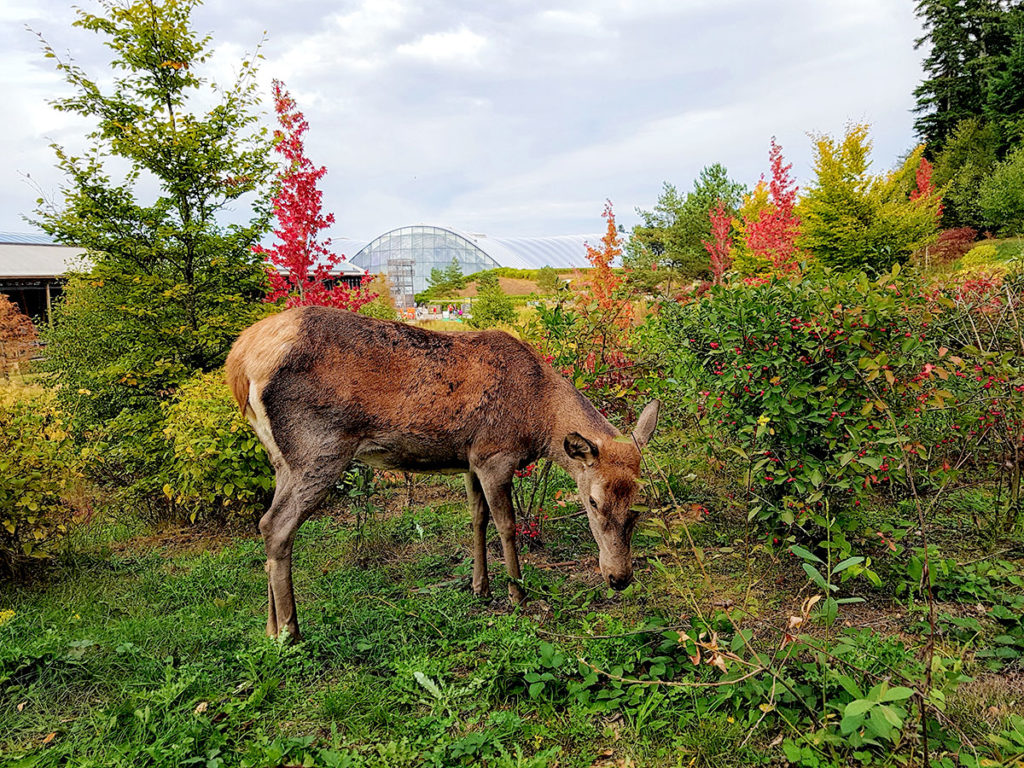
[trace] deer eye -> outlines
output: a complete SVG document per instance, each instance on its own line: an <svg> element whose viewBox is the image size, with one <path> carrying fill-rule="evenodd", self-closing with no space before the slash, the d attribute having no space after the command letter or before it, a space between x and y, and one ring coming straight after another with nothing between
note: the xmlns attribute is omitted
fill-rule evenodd
<svg viewBox="0 0 1024 768"><path fill-rule="evenodd" d="M591 507L595 509L599 508L597 503L593 497L590 497L589 502Z"/></svg>

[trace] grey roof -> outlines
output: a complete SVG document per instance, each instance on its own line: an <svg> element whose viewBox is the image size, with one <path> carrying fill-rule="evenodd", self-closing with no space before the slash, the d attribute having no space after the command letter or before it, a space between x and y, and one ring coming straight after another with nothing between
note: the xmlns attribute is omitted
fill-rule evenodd
<svg viewBox="0 0 1024 768"><path fill-rule="evenodd" d="M86 251L80 248L57 244L43 235L22 235L11 233L0 233L0 277L13 278L56 278L80 266Z"/></svg>
<svg viewBox="0 0 1024 768"><path fill-rule="evenodd" d="M55 244L55 241L46 234L36 233L0 232L0 244L36 244L40 245Z"/></svg>
<svg viewBox="0 0 1024 768"><path fill-rule="evenodd" d="M352 258L367 245L369 241L346 238L333 238L331 244L331 250L342 258L332 271L338 274L361 275L366 274L366 270L352 263Z"/></svg>
<svg viewBox="0 0 1024 768"><path fill-rule="evenodd" d="M56 243L46 235L21 233L0 232L0 277L13 278L56 278L76 269L87 268L83 261L86 249ZM365 241L341 239L337 244L340 251L348 258L341 260L333 270L334 274L363 275L365 270L351 263L351 257L366 245Z"/></svg>

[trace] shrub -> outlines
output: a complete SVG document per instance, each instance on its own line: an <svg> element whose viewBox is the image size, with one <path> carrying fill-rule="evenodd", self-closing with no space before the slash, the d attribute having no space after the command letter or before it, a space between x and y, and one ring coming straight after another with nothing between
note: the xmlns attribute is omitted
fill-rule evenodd
<svg viewBox="0 0 1024 768"><path fill-rule="evenodd" d="M472 315L468 322L473 328L489 328L503 323L508 324L515 322L517 316L512 302L501 290L498 284L497 276L492 273L485 273L478 281L478 295L472 306Z"/></svg>
<svg viewBox="0 0 1024 768"><path fill-rule="evenodd" d="M562 283L556 271L549 266L544 266L538 273L536 282L540 290L547 293L554 293Z"/></svg>
<svg viewBox="0 0 1024 768"><path fill-rule="evenodd" d="M987 224L1004 236L1024 234L1024 146L1011 154L995 168L991 175L980 184L978 205Z"/></svg>
<svg viewBox="0 0 1024 768"><path fill-rule="evenodd" d="M57 408L53 393L43 389L16 387L0 387L0 569L13 572L28 559L46 557L68 531L73 517L67 498L77 476L77 460L67 429L67 419Z"/></svg>
<svg viewBox="0 0 1024 768"><path fill-rule="evenodd" d="M9 379L12 372L20 370L22 364L28 360L37 347L37 332L31 320L14 304L4 294L0 294L0 374L5 379Z"/></svg>
<svg viewBox="0 0 1024 768"><path fill-rule="evenodd" d="M1000 259L997 246L987 243L983 243L974 247L959 259L956 264L961 279L983 277L1000 277L1008 270L1006 264Z"/></svg>
<svg viewBox="0 0 1024 768"><path fill-rule="evenodd" d="M935 242L926 246L915 254L919 263L923 263L925 267L932 265L946 265L962 257L974 247L974 243L977 233L973 228L967 227L952 229L945 229L940 232Z"/></svg>
<svg viewBox="0 0 1024 768"><path fill-rule="evenodd" d="M366 291L374 294L374 298L366 304L361 305L358 309L358 313L366 316L380 319L393 320L398 320L398 313L391 294L390 285L386 273L382 273L376 275L366 287Z"/></svg>
<svg viewBox="0 0 1024 768"><path fill-rule="evenodd" d="M822 517L860 504L860 498L875 488L893 488L901 482L903 455L898 444L933 444L920 433L937 428L928 418L929 407L953 397L933 373L940 359L940 346L928 333L934 309L931 299L914 280L895 280L895 272L876 281L826 272L800 278L716 287L688 306L666 305L658 322L668 342L668 377L663 383L667 403L693 416L710 455L732 464L745 475L750 489L750 515L770 524L822 524Z"/></svg>
<svg viewBox="0 0 1024 768"><path fill-rule="evenodd" d="M200 517L247 516L264 510L273 489L273 474L265 452L254 433L242 418L224 383L222 370L194 376L178 392L166 410L164 433L170 449L169 463L165 471L163 492L179 511L184 513L193 521Z"/></svg>

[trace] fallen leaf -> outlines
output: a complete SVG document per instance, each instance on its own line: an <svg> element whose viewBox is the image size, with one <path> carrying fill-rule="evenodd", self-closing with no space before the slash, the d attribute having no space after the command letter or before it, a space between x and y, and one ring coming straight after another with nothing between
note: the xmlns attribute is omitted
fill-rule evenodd
<svg viewBox="0 0 1024 768"><path fill-rule="evenodd" d="M56 732L51 732L44 737L41 744L47 744L54 740L56 736Z"/></svg>
<svg viewBox="0 0 1024 768"><path fill-rule="evenodd" d="M203 701L198 704L194 710L195 714L200 714L204 712L208 709L208 702Z"/></svg>
<svg viewBox="0 0 1024 768"><path fill-rule="evenodd" d="M27 700L18 704L16 708L18 712L22 712L24 709L28 702Z"/></svg>

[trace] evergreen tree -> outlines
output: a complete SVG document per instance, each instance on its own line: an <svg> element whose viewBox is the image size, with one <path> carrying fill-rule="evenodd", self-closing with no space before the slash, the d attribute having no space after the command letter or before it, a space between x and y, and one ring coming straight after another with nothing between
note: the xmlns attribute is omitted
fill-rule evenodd
<svg viewBox="0 0 1024 768"><path fill-rule="evenodd" d="M673 185L666 182L653 211L637 210L643 221L634 228L626 248L625 265L635 270L648 272L655 266L683 279L693 278L709 271L709 258L702 242L712 237L709 213L720 201L730 215L735 214L745 191L744 186L731 180L725 167L717 163L703 168L694 183L693 190L683 197Z"/></svg>
<svg viewBox="0 0 1024 768"><path fill-rule="evenodd" d="M815 144L815 179L800 202L799 211L802 227L799 243L827 265L843 269L871 268L881 273L936 236L941 198L931 181L931 167L923 157L923 147L918 147L896 171L879 175L869 173L871 144L866 125L852 125L840 142L826 136L817 137Z"/></svg>
<svg viewBox="0 0 1024 768"><path fill-rule="evenodd" d="M458 291L465 287L465 281L460 264L457 257L453 257L451 263L444 269L444 276L445 280L452 291Z"/></svg>
<svg viewBox="0 0 1024 768"><path fill-rule="evenodd" d="M511 300L500 288L497 276L494 272L484 272L477 280L477 296L472 305L472 312L468 322L473 328L487 328L502 324L510 324L516 321L516 312Z"/></svg>
<svg viewBox="0 0 1024 768"><path fill-rule="evenodd" d="M1000 58L998 64L990 73L987 84L987 92L984 112L987 118L998 127L1001 139L1007 147L1016 147L1024 143L1024 12L1019 12L1013 17L1012 22L1016 29L1006 54Z"/></svg>
<svg viewBox="0 0 1024 768"><path fill-rule="evenodd" d="M915 122L915 129L928 148L929 155L933 157L940 151L958 123L968 118L981 115L985 111L992 77L1001 82L996 73L1005 65L1013 47L1016 29L1024 4L1019 0L918 0L916 11L926 33L916 41L915 48L928 47L928 52L923 62L926 78L914 91L918 116Z"/></svg>

